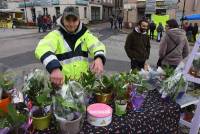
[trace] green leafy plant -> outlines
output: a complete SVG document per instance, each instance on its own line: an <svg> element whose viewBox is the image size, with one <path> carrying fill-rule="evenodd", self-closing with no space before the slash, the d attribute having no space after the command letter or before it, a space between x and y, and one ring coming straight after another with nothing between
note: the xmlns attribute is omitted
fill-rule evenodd
<svg viewBox="0 0 200 134"><path fill-rule="evenodd" d="M104 75L98 79L97 79L96 83L97 81L95 88L97 93L103 94L104 93L111 93L113 91L114 85L114 77L112 76L108 76Z"/></svg>
<svg viewBox="0 0 200 134"><path fill-rule="evenodd" d="M8 73L4 73L0 75L0 87L5 91L7 91L13 88L14 84L14 74L7 72Z"/></svg>
<svg viewBox="0 0 200 134"><path fill-rule="evenodd" d="M170 76L174 75L175 71L173 68L168 65L164 68L165 74L165 78L169 78Z"/></svg>
<svg viewBox="0 0 200 134"><path fill-rule="evenodd" d="M38 106L39 108L38 110L34 112L36 115L37 116L45 116L47 114L44 109L46 108L44 107L51 105L52 103L52 99L50 95L50 94L53 90L52 86L51 85L50 81L45 72L41 70L35 70L34 72L29 74L26 79L23 90L24 94L32 101L33 106Z"/></svg>
<svg viewBox="0 0 200 134"><path fill-rule="evenodd" d="M22 114L21 114L18 112L17 111L12 104L9 104L8 107L8 113L6 114L7 115L0 118L0 128L10 127L17 128L21 126L19 125L22 125L27 119L27 117ZM0 111L2 114L3 112L4 111Z"/></svg>
<svg viewBox="0 0 200 134"><path fill-rule="evenodd" d="M87 93L93 93L97 90L94 88L95 84L96 78L95 74L90 71L86 72L88 73L84 73L82 74L80 79L78 80L79 82L84 88Z"/></svg>

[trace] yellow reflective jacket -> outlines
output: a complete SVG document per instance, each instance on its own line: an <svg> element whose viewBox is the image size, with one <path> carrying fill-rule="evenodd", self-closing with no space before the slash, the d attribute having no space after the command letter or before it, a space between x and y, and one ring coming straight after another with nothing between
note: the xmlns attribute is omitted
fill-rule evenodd
<svg viewBox="0 0 200 134"><path fill-rule="evenodd" d="M76 79L80 78L81 74L81 73L85 72L89 69L89 65L88 56L95 59L95 58L100 57L102 60L104 64L105 62L105 47L103 43L102 43L93 35L89 31L81 22L79 25L78 31L74 34L68 33L64 28L62 24L60 28L61 29L52 31L41 40L35 50L35 52L36 58L40 59L40 60L44 65L48 71L50 73L51 73L53 69L60 68L65 76L68 78L72 79Z"/></svg>

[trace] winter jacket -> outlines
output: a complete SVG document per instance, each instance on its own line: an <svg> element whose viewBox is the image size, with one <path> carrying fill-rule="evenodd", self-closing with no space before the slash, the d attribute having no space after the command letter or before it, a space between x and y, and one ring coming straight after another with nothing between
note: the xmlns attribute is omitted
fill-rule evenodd
<svg viewBox="0 0 200 134"><path fill-rule="evenodd" d="M132 60L144 61L148 59L150 54L150 41L148 35L145 33L141 33L137 27L127 36L127 37L125 45L125 50L127 54L128 57Z"/></svg>
<svg viewBox="0 0 200 134"><path fill-rule="evenodd" d="M161 40L159 53L159 57L161 58L165 56L167 52L168 52L176 46L176 44L171 40L173 39L178 45L175 50L174 50L163 59L162 64L163 65L178 65L184 58L188 56L189 52L189 46L187 38L185 34L186 34L184 30L176 28L169 30L166 33L166 34Z"/></svg>

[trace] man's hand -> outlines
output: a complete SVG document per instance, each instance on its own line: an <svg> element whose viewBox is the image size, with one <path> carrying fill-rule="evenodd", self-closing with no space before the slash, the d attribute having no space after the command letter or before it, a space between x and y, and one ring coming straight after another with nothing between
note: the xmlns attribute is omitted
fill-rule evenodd
<svg viewBox="0 0 200 134"><path fill-rule="evenodd" d="M50 79L53 85L57 87L61 87L63 85L64 81L64 76L60 70L61 69L55 69L51 72L50 77Z"/></svg>
<svg viewBox="0 0 200 134"><path fill-rule="evenodd" d="M103 72L104 71L102 59L100 58L98 58L94 60L91 65L91 71L97 74L97 75L101 75Z"/></svg>

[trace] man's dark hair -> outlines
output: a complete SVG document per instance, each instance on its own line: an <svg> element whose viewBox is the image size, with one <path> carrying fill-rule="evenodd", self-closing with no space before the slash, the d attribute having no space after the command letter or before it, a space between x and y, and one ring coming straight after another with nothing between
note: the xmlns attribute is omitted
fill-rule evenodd
<svg viewBox="0 0 200 134"><path fill-rule="evenodd" d="M141 25L143 21L144 22L145 22L149 24L149 21L145 18L143 19L141 19L138 23L138 25Z"/></svg>
<svg viewBox="0 0 200 134"><path fill-rule="evenodd" d="M178 28L179 26L176 20L175 19L171 19L167 21L166 22L169 28Z"/></svg>

